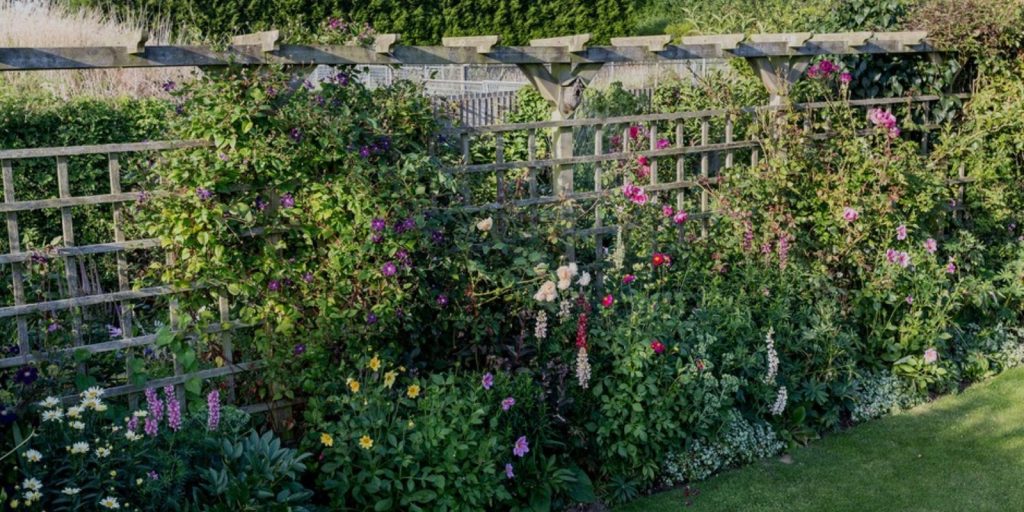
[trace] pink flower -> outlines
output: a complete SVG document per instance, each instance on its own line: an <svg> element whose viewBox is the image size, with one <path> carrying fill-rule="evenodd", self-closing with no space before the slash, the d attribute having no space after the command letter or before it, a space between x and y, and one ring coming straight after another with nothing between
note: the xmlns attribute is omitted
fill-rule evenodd
<svg viewBox="0 0 1024 512"><path fill-rule="evenodd" d="M926 251L930 254L934 254L937 250L937 241L932 238L928 238L924 243L924 247Z"/></svg>
<svg viewBox="0 0 1024 512"><path fill-rule="evenodd" d="M506 463L505 466L505 474L508 479L513 479L515 476L513 466L511 463Z"/></svg>
<svg viewBox="0 0 1024 512"><path fill-rule="evenodd" d="M868 111L868 120L874 125L887 131L890 138L895 138L899 136L900 132L896 118L889 112L875 108Z"/></svg>
<svg viewBox="0 0 1024 512"><path fill-rule="evenodd" d="M938 357L938 354L935 348L929 348L924 351L924 363L929 364L936 362Z"/></svg>
<svg viewBox="0 0 1024 512"><path fill-rule="evenodd" d="M668 205L664 205L662 208L662 212L665 217L671 217L673 216L674 210L672 206Z"/></svg>
<svg viewBox="0 0 1024 512"><path fill-rule="evenodd" d="M906 303L912 305L914 301L914 299L912 295L907 295L905 299Z"/></svg>
<svg viewBox="0 0 1024 512"><path fill-rule="evenodd" d="M946 268L946 272L950 274L956 273L957 269L957 267L953 261L951 259L948 264Z"/></svg>
<svg viewBox="0 0 1024 512"><path fill-rule="evenodd" d="M896 239L901 241L906 239L907 237L907 229L905 225L901 225L896 228L897 237L898 238Z"/></svg>
<svg viewBox="0 0 1024 512"><path fill-rule="evenodd" d="M637 125L633 125L629 127L629 137L632 139L637 139L639 136L641 132L641 127Z"/></svg>
<svg viewBox="0 0 1024 512"><path fill-rule="evenodd" d="M905 268L909 266L911 262L909 254L905 252L900 251L897 258L897 262L901 267Z"/></svg>
<svg viewBox="0 0 1024 512"><path fill-rule="evenodd" d="M681 224L685 222L688 218L687 212L680 210L673 216L673 221L677 224Z"/></svg>
<svg viewBox="0 0 1024 512"><path fill-rule="evenodd" d="M650 166L646 165L641 165L635 174L640 178L646 178L650 176L651 170Z"/></svg>
<svg viewBox="0 0 1024 512"><path fill-rule="evenodd" d="M840 82L844 84L849 84L852 80L852 76L850 72L844 72L840 74Z"/></svg>
<svg viewBox="0 0 1024 512"><path fill-rule="evenodd" d="M671 257L666 254L662 253L654 253L652 256L652 265L655 267L659 267L665 265L671 265Z"/></svg>
<svg viewBox="0 0 1024 512"><path fill-rule="evenodd" d="M852 222L856 221L859 217L859 212L851 207L845 207L843 213L843 218L848 222Z"/></svg>
<svg viewBox="0 0 1024 512"><path fill-rule="evenodd" d="M656 354L660 354L664 352L666 347L663 343L658 340L653 340L651 343L651 348Z"/></svg>
<svg viewBox="0 0 1024 512"><path fill-rule="evenodd" d="M656 149L660 149L659 150L668 148L671 142L667 139L661 138L663 139L659 139L656 143Z"/></svg>
<svg viewBox="0 0 1024 512"><path fill-rule="evenodd" d="M614 297L612 294L608 294L603 298L601 303L603 307L608 308L612 307L614 303Z"/></svg>
<svg viewBox="0 0 1024 512"><path fill-rule="evenodd" d="M637 163L641 166L647 166L649 165L649 161L647 157L645 156L639 156L637 160Z"/></svg>
<svg viewBox="0 0 1024 512"><path fill-rule="evenodd" d="M528 441L526 436L522 436L516 440L514 445L513 452L514 455L521 458L530 451Z"/></svg>
<svg viewBox="0 0 1024 512"><path fill-rule="evenodd" d="M623 284L628 285L632 283L636 280L636 276L632 274L628 274L623 277L622 282Z"/></svg>
<svg viewBox="0 0 1024 512"><path fill-rule="evenodd" d="M501 405L503 411L509 411L516 403L514 397L507 397L506 399L502 400Z"/></svg>
<svg viewBox="0 0 1024 512"><path fill-rule="evenodd" d="M494 377L489 371L482 376L481 383L485 390L489 390L493 387Z"/></svg>
<svg viewBox="0 0 1024 512"><path fill-rule="evenodd" d="M647 203L648 197L642 188L632 184L627 184L623 186L623 193L625 197L634 203L642 206Z"/></svg>

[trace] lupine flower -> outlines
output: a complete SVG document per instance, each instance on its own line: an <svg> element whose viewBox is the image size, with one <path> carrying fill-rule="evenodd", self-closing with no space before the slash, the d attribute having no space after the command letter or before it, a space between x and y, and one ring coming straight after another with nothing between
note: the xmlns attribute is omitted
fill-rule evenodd
<svg viewBox="0 0 1024 512"><path fill-rule="evenodd" d="M392 262L390 261L386 263L381 267L381 273L386 277L390 277L395 275L397 271L397 266Z"/></svg>
<svg viewBox="0 0 1024 512"><path fill-rule="evenodd" d="M904 225L900 225L896 228L897 236L897 240L901 241L906 239L907 237L907 227Z"/></svg>
<svg viewBox="0 0 1024 512"><path fill-rule="evenodd" d="M158 433L159 423L155 418L151 417L146 417L144 425L144 430L145 434L151 437L155 437Z"/></svg>
<svg viewBox="0 0 1024 512"><path fill-rule="evenodd" d="M586 312L581 312L578 318L576 339L575 343L577 348L584 348L587 346L588 332L588 316Z"/></svg>
<svg viewBox="0 0 1024 512"><path fill-rule="evenodd" d="M219 428L220 414L220 399L218 390L211 390L207 397L208 415L207 427L209 431L215 431Z"/></svg>
<svg viewBox="0 0 1024 512"><path fill-rule="evenodd" d="M666 347L661 341L657 340L653 340L650 345L651 349L657 354L660 354L664 352Z"/></svg>
<svg viewBox="0 0 1024 512"><path fill-rule="evenodd" d="M774 329L770 327L765 340L767 352L767 362L768 368L764 379L763 380L766 384L770 384L774 383L777 375L779 363L778 355L776 350L773 335L774 337Z"/></svg>
<svg viewBox="0 0 1024 512"><path fill-rule="evenodd" d="M636 280L636 276L632 274L628 274L623 277L622 282L623 284L628 285L632 283Z"/></svg>
<svg viewBox="0 0 1024 512"><path fill-rule="evenodd" d="M213 197L213 193L209 190L202 187L196 187L195 192L196 196L202 201L206 201Z"/></svg>
<svg viewBox="0 0 1024 512"><path fill-rule="evenodd" d="M545 339L547 336L547 315L545 311L542 310L537 313L536 318L536 322L534 334L537 339Z"/></svg>
<svg viewBox="0 0 1024 512"><path fill-rule="evenodd" d="M576 374L579 386L583 389L588 389L591 376L591 366L589 362L588 352L585 345L578 348L576 364Z"/></svg>
<svg viewBox="0 0 1024 512"><path fill-rule="evenodd" d="M526 436L522 436L515 441L513 450L513 454L518 457L522 458L530 451L528 441Z"/></svg>
<svg viewBox="0 0 1024 512"><path fill-rule="evenodd" d="M682 224L686 222L688 218L688 213L682 210L678 210L673 217L673 222L676 224Z"/></svg>
<svg viewBox="0 0 1024 512"><path fill-rule="evenodd" d="M928 238L924 243L924 247L926 251L930 254L934 254L937 250L937 241L932 238Z"/></svg>
<svg viewBox="0 0 1024 512"><path fill-rule="evenodd" d="M180 403L176 396L174 386L169 385L164 387L163 391L165 396L165 400L167 409L167 420L169 428L176 433L181 428L181 416Z"/></svg>
<svg viewBox="0 0 1024 512"><path fill-rule="evenodd" d="M614 297L612 294L608 294L603 298L601 303L603 307L608 308L612 307L614 303Z"/></svg>
<svg viewBox="0 0 1024 512"><path fill-rule="evenodd" d="M159 422L163 417L164 408L163 407L163 403L159 398L155 389L153 388L148 388L143 392L147 401L147 418L151 418Z"/></svg>
<svg viewBox="0 0 1024 512"><path fill-rule="evenodd" d="M859 212L851 207L845 207L843 213L843 218L848 222L852 222L856 221L859 217Z"/></svg>
<svg viewBox="0 0 1024 512"><path fill-rule="evenodd" d="M510 463L506 463L505 466L505 474L508 480L509 479L513 479L515 476L513 469L513 465Z"/></svg>
<svg viewBox="0 0 1024 512"><path fill-rule="evenodd" d="M778 388L776 400L771 407L770 411L773 416L780 416L785 410L788 398L787 388L784 385Z"/></svg>
<svg viewBox="0 0 1024 512"><path fill-rule="evenodd" d="M512 397L508 397L501 401L501 406L503 411L509 411L515 404L515 399Z"/></svg>
<svg viewBox="0 0 1024 512"><path fill-rule="evenodd" d="M924 363L929 364L936 362L938 357L938 354L935 348L929 348L924 351Z"/></svg>
<svg viewBox="0 0 1024 512"><path fill-rule="evenodd" d="M493 387L494 377L490 372L486 372L482 377L481 381L482 385L485 390L489 390Z"/></svg>
<svg viewBox="0 0 1024 512"><path fill-rule="evenodd" d="M38 378L38 368L27 365L20 368L14 376L14 382L27 386L33 384Z"/></svg>

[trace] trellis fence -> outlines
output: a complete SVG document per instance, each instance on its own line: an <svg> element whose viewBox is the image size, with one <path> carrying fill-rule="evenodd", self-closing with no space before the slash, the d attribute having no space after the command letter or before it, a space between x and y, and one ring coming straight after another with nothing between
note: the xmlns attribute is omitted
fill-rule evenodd
<svg viewBox="0 0 1024 512"><path fill-rule="evenodd" d="M447 96L430 96L436 113L448 120L454 121L461 126L478 127L499 124L505 121L508 114L518 111L518 91L501 91L482 93L470 93ZM652 105L654 92L653 88L625 89L641 100L641 104L648 108Z"/></svg>
<svg viewBox="0 0 1024 512"><path fill-rule="evenodd" d="M126 204L171 192L122 189L123 161L143 154L155 159L160 152L178 150L204 151L210 144L204 141L169 141L89 146L0 150L4 197L0 209L5 215L9 251L0 261L9 271L12 300L0 308L0 325L11 326L10 337L17 341L17 353L0 359L0 369L71 358L81 353L116 355L104 370L116 377L107 390L108 396L131 395L144 389L130 381L132 359L156 342L153 318L141 319L143 313L175 327L179 321L175 297L188 291L161 284L147 286L130 268L130 259L161 258L159 240L129 236L125 218ZM509 209L553 208L575 214L575 226L566 233L566 254L573 259L584 246L593 252L578 259L599 263L608 257L608 241L618 227L605 224L601 199L619 191L620 184L605 185L604 174L618 163L648 157L651 171L643 185L648 192L672 195L676 208L688 210L703 235L714 215L712 196L722 170L745 160L756 166L762 146L750 124L781 107L753 107L733 111L721 110L456 128L446 133L461 152L462 163L451 170L463 187L460 208L499 216ZM220 360L190 374L175 363L174 374L148 382L147 386L178 385L193 379L225 379L233 396L238 374L260 368L262 362L247 358L232 346L232 332L248 327L235 320L226 294L221 294L217 304L211 304L221 323L206 330ZM18 216L39 210L59 210L62 235L59 246L45 252L23 248ZM53 158L57 182L54 198L19 200L14 179L21 161ZM935 95L918 97L850 101L854 108L904 109L901 115L915 119L924 151L929 146L929 132L937 128L931 117L931 107L941 99ZM87 155L106 155L110 186L107 194L78 196L69 187L72 158ZM76 244L74 216L76 208L111 208L112 239L98 243ZM26 269L45 262L62 268L62 297L32 297L25 292ZM116 258L117 291L106 292L87 286L83 260L104 256ZM89 307L111 307L118 324L106 339L90 338L84 318ZM46 342L48 319L61 314L70 329L70 345L52 346ZM494 145L493 161L474 161L471 150L477 143ZM795 104L809 121L829 103ZM962 175L948 182L961 199L970 178ZM514 155L508 144L514 139L525 140L525 152ZM641 137L643 148L637 151L623 143ZM671 148L658 143L665 134L673 134ZM281 404L250 404L250 410L262 410ZM569 140L557 159L553 147ZM81 361L76 371L89 371ZM827 130L811 136L829 137Z"/></svg>

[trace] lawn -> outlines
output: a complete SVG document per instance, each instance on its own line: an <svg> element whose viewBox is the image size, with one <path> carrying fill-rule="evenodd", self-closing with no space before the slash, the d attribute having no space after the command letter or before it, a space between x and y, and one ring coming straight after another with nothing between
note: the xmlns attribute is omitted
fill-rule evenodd
<svg viewBox="0 0 1024 512"><path fill-rule="evenodd" d="M644 512L690 510L701 511L788 512L811 511L850 512L883 511L919 512L932 511L1024 511L1024 369L1018 368L987 382L976 385L959 395L946 397L908 412L865 424L792 451L793 464L783 464L777 457L717 476L696 486L701 492L687 508L681 491L671 491L640 500L616 510Z"/></svg>

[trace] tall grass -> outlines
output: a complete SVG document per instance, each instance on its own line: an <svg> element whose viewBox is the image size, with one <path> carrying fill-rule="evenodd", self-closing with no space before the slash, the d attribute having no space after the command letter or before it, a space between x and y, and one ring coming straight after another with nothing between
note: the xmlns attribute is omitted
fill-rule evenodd
<svg viewBox="0 0 1024 512"><path fill-rule="evenodd" d="M148 21L139 18L111 19L94 10L67 8L52 0L0 0L0 47L126 46L132 37L144 28L151 34L147 44L170 44L182 42L171 40L171 25L164 20ZM95 97L146 97L163 95L162 83L181 80L194 70L187 68L137 68L133 69L36 71L30 72L0 72L0 86L18 91L46 91L62 99L84 96Z"/></svg>

